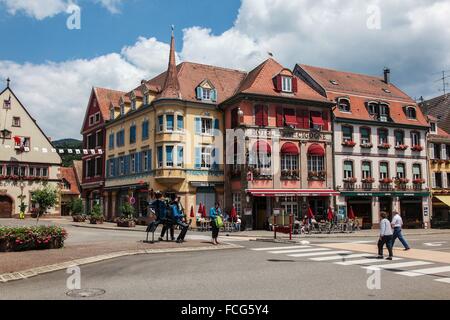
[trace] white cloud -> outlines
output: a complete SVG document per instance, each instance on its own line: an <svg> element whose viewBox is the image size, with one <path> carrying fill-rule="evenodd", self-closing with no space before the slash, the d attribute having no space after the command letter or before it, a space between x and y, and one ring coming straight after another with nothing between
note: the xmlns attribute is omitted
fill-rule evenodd
<svg viewBox="0 0 450 320"><path fill-rule="evenodd" d="M15 15L19 12L23 12L27 15L39 20L54 16L65 11L67 7L68 2L64 0L38 0L40 1L32 0L0 0L0 4L4 4L9 14Z"/></svg>
<svg viewBox="0 0 450 320"><path fill-rule="evenodd" d="M98 2L110 12L114 14L120 13L120 8L119 10L120 4L124 1L122 0L96 0L96 2Z"/></svg>

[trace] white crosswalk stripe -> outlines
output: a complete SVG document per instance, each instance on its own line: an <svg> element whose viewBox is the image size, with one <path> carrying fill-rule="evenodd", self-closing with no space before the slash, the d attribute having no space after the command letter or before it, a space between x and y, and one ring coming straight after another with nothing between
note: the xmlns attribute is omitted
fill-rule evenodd
<svg viewBox="0 0 450 320"><path fill-rule="evenodd" d="M284 254L300 252L308 252L325 251L331 251L331 249L323 248L313 248L309 249L301 249L289 250L275 251L271 251L268 253L277 254Z"/></svg>
<svg viewBox="0 0 450 320"><path fill-rule="evenodd" d="M432 262L420 261L411 261L407 262L395 263L381 265L371 266L365 266L361 268L368 269L391 269L391 270L404 268L407 267L413 267L427 265L433 264Z"/></svg>
<svg viewBox="0 0 450 320"><path fill-rule="evenodd" d="M356 260L341 262L334 262L335 264L347 266L350 265L352 265L368 264L385 262L387 261L383 259L377 259L374 257L375 258L368 259L364 259ZM394 257L393 260L400 260L403 258L398 258Z"/></svg>
<svg viewBox="0 0 450 320"><path fill-rule="evenodd" d="M347 255L343 254L341 255L336 255L324 257L315 258L311 258L311 260L316 261L325 261L340 260L345 259L345 260L354 258L369 257L372 255L368 254L351 254ZM334 254L337 252L331 252Z"/></svg>
<svg viewBox="0 0 450 320"><path fill-rule="evenodd" d="M445 283L449 283L450 285L450 278L445 278L443 279L435 279L435 281Z"/></svg>
<svg viewBox="0 0 450 320"><path fill-rule="evenodd" d="M450 272L450 266L443 266L445 267L440 267L421 269L413 270L409 271L399 272L396 274L412 277L416 277L424 275L429 275Z"/></svg>
<svg viewBox="0 0 450 320"><path fill-rule="evenodd" d="M274 250L291 249L308 248L312 247L311 246L301 245L303 246L298 246L290 245L292 246L283 247L279 247L273 246L275 247L256 248L251 249L251 250L256 251L267 251Z"/></svg>
<svg viewBox="0 0 450 320"><path fill-rule="evenodd" d="M325 255L334 254L340 254L351 253L348 251L336 251L332 252L315 252L305 253L295 254L287 255L290 257L309 257Z"/></svg>

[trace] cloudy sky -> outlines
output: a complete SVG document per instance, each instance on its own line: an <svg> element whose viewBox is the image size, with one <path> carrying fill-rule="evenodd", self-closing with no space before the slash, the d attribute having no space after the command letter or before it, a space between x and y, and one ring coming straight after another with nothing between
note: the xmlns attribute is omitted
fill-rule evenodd
<svg viewBox="0 0 450 320"><path fill-rule="evenodd" d="M384 66L391 67L393 81L414 98L440 95L439 72L450 68L450 0L384 0L372 1L350 0L189 0L0 0L0 68L1 90L7 77L12 78L12 87L47 134L55 139L71 137L78 138L91 87L100 86L127 91L138 85L141 79L147 79L166 69L171 23L176 26L178 61L191 61L248 70L267 58L267 52L271 52L278 61L291 68L297 63L302 63L376 75L381 75ZM76 22L73 18L74 7L80 9L80 29L69 29L66 22Z"/></svg>

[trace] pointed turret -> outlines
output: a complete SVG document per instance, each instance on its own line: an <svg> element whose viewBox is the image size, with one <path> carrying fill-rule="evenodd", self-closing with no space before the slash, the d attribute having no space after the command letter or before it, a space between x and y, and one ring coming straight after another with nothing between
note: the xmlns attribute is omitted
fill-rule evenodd
<svg viewBox="0 0 450 320"><path fill-rule="evenodd" d="M160 98L176 99L180 99L180 87L178 79L178 73L176 64L175 53L174 27L172 25L172 32L170 49L168 69L167 70L167 74L162 92Z"/></svg>

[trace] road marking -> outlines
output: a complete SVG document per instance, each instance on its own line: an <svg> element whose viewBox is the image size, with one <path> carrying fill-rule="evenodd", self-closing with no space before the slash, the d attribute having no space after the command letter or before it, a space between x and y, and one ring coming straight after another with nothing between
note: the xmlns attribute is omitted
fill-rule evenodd
<svg viewBox="0 0 450 320"><path fill-rule="evenodd" d="M447 242L430 242L428 243L424 243L425 246L434 247L440 247Z"/></svg>
<svg viewBox="0 0 450 320"><path fill-rule="evenodd" d="M445 278L443 279L435 279L435 281L445 283L449 283L450 285L450 278Z"/></svg>
<svg viewBox="0 0 450 320"><path fill-rule="evenodd" d="M306 253L287 255L290 257L306 257L317 256L333 254L337 254L352 253L348 251L335 251L333 252L318 252Z"/></svg>
<svg viewBox="0 0 450 320"><path fill-rule="evenodd" d="M295 246L291 245L293 246L283 247L275 247L277 246L272 247L260 248L254 248L250 250L257 251L263 251L276 250L289 249L304 248L308 248L311 246Z"/></svg>
<svg viewBox="0 0 450 320"><path fill-rule="evenodd" d="M349 255L338 255L326 257L313 258L310 260L317 261L325 261L338 260L356 258L364 257L368 257L371 255L369 254L351 254Z"/></svg>
<svg viewBox="0 0 450 320"><path fill-rule="evenodd" d="M396 273L398 274L411 277L415 277L424 275L435 274L441 273L450 272L450 266L447 266L443 267L438 267L434 268L420 269L402 272Z"/></svg>
<svg viewBox="0 0 450 320"><path fill-rule="evenodd" d="M432 262L420 261L411 261L407 262L397 263L388 264L373 266L365 266L361 268L368 269L398 269L406 267L413 267L418 266L434 264Z"/></svg>
<svg viewBox="0 0 450 320"><path fill-rule="evenodd" d="M315 248L311 249L301 249L291 250L275 251L271 251L268 253L277 254L288 254L286 253L307 252L324 251L331 251L331 249L325 248Z"/></svg>
<svg viewBox="0 0 450 320"><path fill-rule="evenodd" d="M341 262L334 262L335 264L347 266L350 265L366 264L377 263L386 262L386 260L382 259L376 259L375 257L371 259L366 259L356 260ZM403 258L400 258L394 257L393 260L400 260Z"/></svg>

